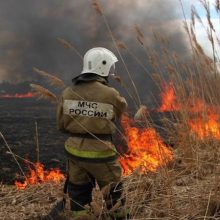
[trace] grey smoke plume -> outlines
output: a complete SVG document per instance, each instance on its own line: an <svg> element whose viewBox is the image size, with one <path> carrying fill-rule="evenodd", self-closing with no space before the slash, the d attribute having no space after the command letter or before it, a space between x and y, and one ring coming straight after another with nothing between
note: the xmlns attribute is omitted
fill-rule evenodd
<svg viewBox="0 0 220 220"><path fill-rule="evenodd" d="M0 82L4 80L16 83L20 81L41 79L32 70L33 66L54 73L58 73L58 76L68 82L81 71L82 65L81 59L72 51L67 50L59 44L56 38L61 37L72 43L82 55L90 48L96 46L103 46L111 49L117 54L103 20L95 11L90 0L77 0L72 1L68 0L8 0L0 0ZM153 49L157 49L157 45L152 37L151 28L154 28L170 36L171 47L183 56L187 56L188 52L184 34L180 22L176 22L180 17L179 2L174 0L99 0L105 12L107 19L116 38L125 42L134 53L144 62L146 58L138 43L135 38L134 28L135 24L141 27L149 44ZM142 73L143 71L133 59L124 52L122 53L134 78L135 82L149 86L151 82L148 77ZM124 71L123 66L119 62L118 69L123 73ZM143 79L147 81L144 84Z"/></svg>

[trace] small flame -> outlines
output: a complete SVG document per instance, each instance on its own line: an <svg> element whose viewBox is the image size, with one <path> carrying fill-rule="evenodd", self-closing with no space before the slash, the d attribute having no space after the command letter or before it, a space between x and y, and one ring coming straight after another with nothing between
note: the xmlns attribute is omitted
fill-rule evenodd
<svg viewBox="0 0 220 220"><path fill-rule="evenodd" d="M120 158L120 162L123 168L124 175L130 175L134 170L139 169L141 173L149 171L154 172L160 167L166 164L173 159L173 154L171 150L164 144L160 137L153 128L147 128L141 129L131 126L132 120L127 117L128 116L123 116L122 121L122 125L125 131L125 133L128 139L128 152L125 156Z"/></svg>
<svg viewBox="0 0 220 220"><path fill-rule="evenodd" d="M24 189L29 185L46 182L53 182L58 183L64 179L64 176L59 169L51 169L50 171L44 170L44 165L38 162L37 162L35 163L34 164L34 169L31 168L29 164L30 163L27 163L29 170L29 174L28 174L23 182L17 181L15 181L15 186L16 184L17 189Z"/></svg>
<svg viewBox="0 0 220 220"><path fill-rule="evenodd" d="M206 117L198 116L195 118L188 121L188 123L192 131L196 134L199 139L203 140L207 138L213 138L217 140L220 140L220 125L218 121L219 117L218 114L217 114L213 112L208 112L210 113L207 113Z"/></svg>
<svg viewBox="0 0 220 220"><path fill-rule="evenodd" d="M0 94L0 98L20 98L18 99L26 98L30 98L34 97L33 93L29 92L28 92L24 94L15 93L17 94Z"/></svg>
<svg viewBox="0 0 220 220"><path fill-rule="evenodd" d="M163 89L163 90L160 95L161 97L162 104L161 105L157 111L161 112L170 111L179 111L181 108L181 106L177 101L174 88L173 83L168 83L170 84L164 84Z"/></svg>

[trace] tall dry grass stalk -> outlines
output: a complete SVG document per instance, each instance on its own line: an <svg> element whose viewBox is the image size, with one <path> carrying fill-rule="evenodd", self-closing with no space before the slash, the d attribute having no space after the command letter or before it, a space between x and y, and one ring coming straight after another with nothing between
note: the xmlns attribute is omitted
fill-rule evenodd
<svg viewBox="0 0 220 220"><path fill-rule="evenodd" d="M40 75L46 78L51 85L54 86L61 88L65 87L65 83L59 78L47 72L34 67L33 70Z"/></svg>
<svg viewBox="0 0 220 220"><path fill-rule="evenodd" d="M3 134L1 133L3 132L0 132L0 136L2 139L5 145L8 149L13 158L18 166L24 178L25 177L26 179L26 176L21 166L16 157L16 156L11 149L11 148L7 142Z"/></svg>
<svg viewBox="0 0 220 220"><path fill-rule="evenodd" d="M220 10L220 1L218 0L216 0L215 3L215 7L217 12L219 12Z"/></svg>
<svg viewBox="0 0 220 220"><path fill-rule="evenodd" d="M41 99L45 99L50 101L53 102L57 103L58 101L58 99L56 95L47 89L39 85L35 84L30 84L31 87L34 95L35 96Z"/></svg>
<svg viewBox="0 0 220 220"><path fill-rule="evenodd" d="M39 141L38 126L37 122L35 120L35 134L36 148L36 156L38 164L40 160L40 155L39 157L40 152Z"/></svg>
<svg viewBox="0 0 220 220"><path fill-rule="evenodd" d="M103 14L101 7L101 6L97 0L92 0L92 4L94 7L97 13L97 14L102 16Z"/></svg>
<svg viewBox="0 0 220 220"><path fill-rule="evenodd" d="M80 53L76 48L77 47L75 47L69 42L62 38L57 38L57 39L64 47L64 48L72 50L77 54L80 59L83 59L82 55Z"/></svg>

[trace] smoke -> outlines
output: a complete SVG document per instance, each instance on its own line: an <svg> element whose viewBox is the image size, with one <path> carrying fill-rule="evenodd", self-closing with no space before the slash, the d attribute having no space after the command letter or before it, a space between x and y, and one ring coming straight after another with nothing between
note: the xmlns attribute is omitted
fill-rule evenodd
<svg viewBox="0 0 220 220"><path fill-rule="evenodd" d="M102 18L96 12L89 0L72 1L66 0L40 0L36 1L32 0L9 0L5 1L1 0L0 3L0 82L4 80L14 83L30 80L42 80L33 70L33 66L50 72L55 73L65 81L70 82L71 78L79 73L82 68L82 64L81 60L73 51L67 50L60 45L56 39L60 37L72 42L73 44L82 55L90 48L96 46L102 46L110 49L117 54L108 32ZM156 50L158 46L154 40L151 29L153 28L170 37L170 48L184 56L188 56L188 49L180 20L179 2L175 0L135 0L121 0L117 1L107 0L100 0L107 19L116 38L126 43L133 52L145 63L146 56L136 40L134 29L135 24L141 27L149 46ZM141 72L144 72L127 53L123 51L123 56L126 61L134 79L138 84L143 82L144 78L150 86L149 78ZM119 63L118 68L123 75L124 67ZM127 75L124 73L124 79Z"/></svg>

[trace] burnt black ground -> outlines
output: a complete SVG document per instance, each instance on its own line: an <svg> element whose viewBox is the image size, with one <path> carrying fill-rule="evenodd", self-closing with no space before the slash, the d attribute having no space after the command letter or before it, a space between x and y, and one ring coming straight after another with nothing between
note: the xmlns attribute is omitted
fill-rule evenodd
<svg viewBox="0 0 220 220"><path fill-rule="evenodd" d="M40 160L48 169L58 167L65 171L65 156L63 146L66 136L58 131L56 128L55 114L56 110L56 106L45 101L41 101L33 99L0 99L0 129L12 150L16 154L22 157L27 157L30 161L35 162L36 158L35 126L36 121L38 125L40 152ZM13 183L17 175L21 174L16 163L10 154L7 154L8 149L0 138L0 182L7 183ZM22 161L18 159L24 169L27 167Z"/></svg>

